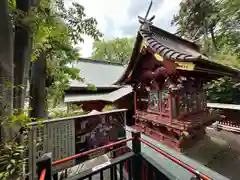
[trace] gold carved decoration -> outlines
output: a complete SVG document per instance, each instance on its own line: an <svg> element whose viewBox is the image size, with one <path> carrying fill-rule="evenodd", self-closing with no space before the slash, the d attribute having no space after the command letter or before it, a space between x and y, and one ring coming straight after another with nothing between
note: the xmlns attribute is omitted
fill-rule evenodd
<svg viewBox="0 0 240 180"><path fill-rule="evenodd" d="M178 69L190 71L193 71L195 67L195 64L191 62L174 62L178 64L177 70Z"/></svg>
<svg viewBox="0 0 240 180"><path fill-rule="evenodd" d="M162 62L163 60L163 59L159 54L155 53L154 52L154 56L157 60Z"/></svg>
<svg viewBox="0 0 240 180"><path fill-rule="evenodd" d="M180 62L172 61L178 65L176 68L177 69L185 70L189 71L193 71L195 67L195 64L191 62ZM153 54L153 55L156 59L157 60L162 62L164 60L163 57L156 53Z"/></svg>
<svg viewBox="0 0 240 180"><path fill-rule="evenodd" d="M140 48L140 52L145 53L146 51L145 50L147 47L148 46L146 41L142 40Z"/></svg>

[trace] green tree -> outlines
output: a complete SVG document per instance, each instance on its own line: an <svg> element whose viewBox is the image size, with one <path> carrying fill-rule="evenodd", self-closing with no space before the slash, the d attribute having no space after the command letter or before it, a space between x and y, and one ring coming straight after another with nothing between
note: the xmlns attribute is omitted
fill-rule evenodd
<svg viewBox="0 0 240 180"><path fill-rule="evenodd" d="M199 43L203 46L203 50L210 55L212 53L216 53L216 49L221 49L224 44L229 44L234 42L236 43L231 45L238 46L239 42L239 37L240 19L240 14L239 10L240 6L240 2L237 0L225 0L221 1L211 0L185 0L180 3L180 9L177 15L173 17L172 24L178 26L179 34L193 40L199 40L204 39ZM214 51L211 51L211 46L214 46ZM211 39L208 38L211 37Z"/></svg>
<svg viewBox="0 0 240 180"><path fill-rule="evenodd" d="M198 39L203 36L204 36L205 40L208 36L208 33L210 33L212 41L212 43L215 48L217 47L215 37L215 29L219 20L219 11L218 1L212 0L185 0L180 3L180 10L178 14L174 16L173 21L172 19L172 24L176 25L179 27L178 32L179 30L181 36L184 36L188 38L193 40Z"/></svg>
<svg viewBox="0 0 240 180"><path fill-rule="evenodd" d="M28 0L23 0L25 1L20 0L10 0L10 2L12 1L12 4L16 4L16 11L14 12L18 12L18 14L17 19L16 17L13 27L14 25L14 84L15 86L22 85L22 87L18 87L19 88L14 88L14 94L13 107L16 109L23 109L24 107L25 97L25 93L26 91L24 87L26 87L27 79L26 75L28 74L29 64L30 64L32 47L31 46L32 39L31 37L30 24L27 20L31 15L30 8L34 8L33 7L32 1Z"/></svg>
<svg viewBox="0 0 240 180"><path fill-rule="evenodd" d="M210 56L210 58L219 63L237 68L240 68L240 59L239 48L240 39L239 37L240 33L239 29L240 15L239 8L240 10L240 2L237 0L225 0L221 1L209 0L186 0L181 2L180 6L180 10L178 14L173 18L172 24L179 26L180 35L185 36L191 39L196 39L201 46L202 47L202 51ZM224 77L214 81L207 84L206 87L208 91L208 98L211 102L228 103L240 103L239 98L240 89L238 81L232 78L228 78Z"/></svg>
<svg viewBox="0 0 240 180"><path fill-rule="evenodd" d="M77 3L73 3L70 9L66 9L62 0L58 0L51 4L50 1L41 5L41 10L39 14L43 16L38 26L38 29L36 33L35 46L32 65L31 66L30 106L33 110L30 112L32 117L36 117L47 118L47 102L50 102L52 106L58 104L62 99L64 90L67 86L69 79L74 79L81 80L78 69L72 68L68 65L79 59L78 51L73 47L73 43L83 42L82 34L84 34L92 37L96 39L102 35L97 29L97 23L95 19L86 17L83 6Z"/></svg>
<svg viewBox="0 0 240 180"><path fill-rule="evenodd" d="M239 12L240 5L240 1L238 0L222 0L219 6L220 6L221 12L220 11L221 22L220 26L222 30L222 31L233 32L237 30L239 31L240 27L240 21L239 23L240 17L240 10Z"/></svg>
<svg viewBox="0 0 240 180"><path fill-rule="evenodd" d="M79 58L78 50L73 47L73 44L83 40L81 35L85 34L97 39L101 34L97 29L97 23L95 19L87 17L84 12L84 8L78 3L74 3L70 9L65 8L62 0L41 0L38 4L38 1L4 0L0 2L0 17L1 21L0 36L0 109L1 130L0 134L10 138L0 143L0 179L16 179L16 177L21 177L22 163L23 152L27 149L25 144L23 144L18 141L20 135L27 132L29 122L36 120L40 121L39 118L46 117L46 100L47 92L56 96L47 96L52 98L61 97L54 91L63 92L63 88L67 85L69 79L76 79L80 80L79 74L79 70L67 66ZM22 110L22 96L25 92L14 89L21 87L25 82L26 74L30 74L30 97L30 105L32 106L31 117L27 116L27 111ZM14 137L9 135L9 131L21 127L19 132ZM32 8L30 2L36 2L39 6ZM30 73L28 71L31 57ZM13 109L13 99L17 99L14 104ZM13 97L17 94L17 98ZM17 62L18 58L19 55L19 62ZM13 96L13 89L15 94Z"/></svg>
<svg viewBox="0 0 240 180"><path fill-rule="evenodd" d="M208 94L208 99L210 102L223 103L227 103L231 104L232 103L236 104L240 104L240 83L238 79L228 77L224 77L213 81L208 83L206 86ZM235 50L226 44L222 47L223 48L217 52L214 56L217 62L225 65L240 69L240 56L237 55Z"/></svg>
<svg viewBox="0 0 240 180"><path fill-rule="evenodd" d="M115 62L125 64L129 61L131 56L134 43L134 38L119 38L121 39L107 40L95 41L93 45L93 48L92 59L102 60L104 61Z"/></svg>

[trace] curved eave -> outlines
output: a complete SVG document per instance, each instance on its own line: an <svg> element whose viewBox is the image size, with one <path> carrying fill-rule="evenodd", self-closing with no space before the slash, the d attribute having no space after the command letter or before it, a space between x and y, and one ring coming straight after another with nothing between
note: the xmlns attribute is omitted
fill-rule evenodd
<svg viewBox="0 0 240 180"><path fill-rule="evenodd" d="M152 35L153 34L143 29L142 30L141 28L140 33L145 41L146 41L147 45L155 52L159 54L159 55L168 59L176 60L181 61L194 61L200 58L201 58L201 56L197 56L197 57L184 53L174 50L166 46L160 42L158 40L156 36Z"/></svg>
<svg viewBox="0 0 240 180"><path fill-rule="evenodd" d="M239 79L240 77L240 70L233 68L229 66L227 66L217 63L213 61L206 60L200 59L200 60L196 62L196 66L195 69L199 71L205 71L206 73L219 75L223 76L227 76L232 77L236 79Z"/></svg>
<svg viewBox="0 0 240 180"><path fill-rule="evenodd" d="M141 25L141 26L139 31L146 43L150 48L161 56L170 59L178 61L194 61L200 59L207 59L207 57L206 57L199 52L198 53L199 49L198 46L193 43L186 40L180 38L170 33L156 27L152 25L146 24Z"/></svg>

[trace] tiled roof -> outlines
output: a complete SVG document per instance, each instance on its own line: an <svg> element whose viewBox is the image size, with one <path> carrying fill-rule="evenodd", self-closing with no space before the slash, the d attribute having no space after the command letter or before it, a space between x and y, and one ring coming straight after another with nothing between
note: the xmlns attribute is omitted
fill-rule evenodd
<svg viewBox="0 0 240 180"><path fill-rule="evenodd" d="M126 68L122 65L117 63L112 63L104 61L93 60L87 59L80 59L77 63L72 66L80 69L80 78L84 78L84 82L80 82L75 80L71 80L69 85L72 87L86 86L88 84L92 84L96 86L103 87L109 86L115 83L124 72Z"/></svg>
<svg viewBox="0 0 240 180"><path fill-rule="evenodd" d="M206 57L200 53L195 49L194 48L189 46L189 42L188 44L184 41L179 39L173 38L171 37L174 36L174 35L167 32L154 26L147 27L144 25L142 25L139 31L143 38L152 49L157 53L163 57L164 57L175 60L182 60L186 61L187 60L192 60L190 61L196 60L200 58L205 58L206 60Z"/></svg>
<svg viewBox="0 0 240 180"><path fill-rule="evenodd" d="M116 101L121 98L131 93L132 93L132 87L127 85L113 91L109 92L100 93L96 92L89 94L76 93L74 94L68 94L66 93L64 97L64 102L69 103L81 102L88 101L100 101L111 102L111 103Z"/></svg>

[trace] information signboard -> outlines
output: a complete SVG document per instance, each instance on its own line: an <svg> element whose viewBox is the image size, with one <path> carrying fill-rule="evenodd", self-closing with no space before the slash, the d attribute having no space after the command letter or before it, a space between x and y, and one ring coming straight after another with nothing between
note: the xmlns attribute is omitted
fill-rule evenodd
<svg viewBox="0 0 240 180"><path fill-rule="evenodd" d="M60 159L89 150L95 148L99 147L126 137L126 133L124 128L125 124L126 116L126 109L118 109L106 112L98 112L92 113L85 115L66 118L56 119L44 121L42 125L40 126L35 123L30 124L32 127L29 132L29 142L28 161L28 165L29 175L30 179L37 179L36 168L36 162L40 159L43 154L48 152L52 152L52 160L54 161ZM78 159L66 162L67 163L60 164L53 167L53 172L56 172L66 168L68 168L106 153L114 149L112 148L110 149L100 150ZM113 147L118 149L121 145L117 146Z"/></svg>

